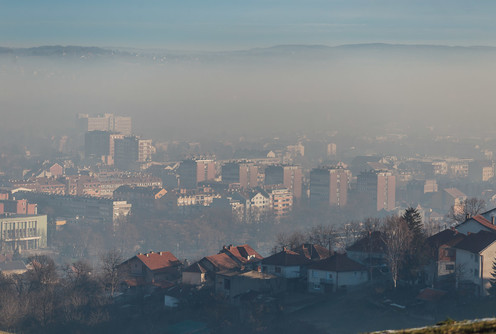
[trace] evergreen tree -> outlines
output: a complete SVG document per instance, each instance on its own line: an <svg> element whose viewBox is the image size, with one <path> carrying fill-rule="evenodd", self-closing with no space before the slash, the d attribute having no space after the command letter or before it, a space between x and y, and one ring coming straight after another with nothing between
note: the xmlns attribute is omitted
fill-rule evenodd
<svg viewBox="0 0 496 334"><path fill-rule="evenodd" d="M426 237L424 232L422 220L421 216L417 209L409 207L402 216L402 218L406 223L412 235L412 239L406 256L405 263L402 274L403 278L413 282L418 281L422 272L422 267L427 263L429 255L425 246Z"/></svg>
<svg viewBox="0 0 496 334"><path fill-rule="evenodd" d="M496 258L493 260L492 269L490 281L490 286L488 290L489 294L493 297L496 297Z"/></svg>
<svg viewBox="0 0 496 334"><path fill-rule="evenodd" d="M415 239L416 238L423 239L424 235L422 219L420 214L416 208L410 207L405 210L405 212L402 217L405 221L407 223L408 227L413 234L413 238Z"/></svg>

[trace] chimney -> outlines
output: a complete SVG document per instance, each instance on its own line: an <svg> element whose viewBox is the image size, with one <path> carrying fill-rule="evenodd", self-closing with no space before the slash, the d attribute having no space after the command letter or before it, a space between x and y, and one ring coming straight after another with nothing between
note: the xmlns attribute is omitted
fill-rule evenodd
<svg viewBox="0 0 496 334"><path fill-rule="evenodd" d="M159 255L162 256L163 251L162 253L160 250Z"/></svg>
<svg viewBox="0 0 496 334"><path fill-rule="evenodd" d="M492 216L492 224L495 225L495 216Z"/></svg>
<svg viewBox="0 0 496 334"><path fill-rule="evenodd" d="M467 221L470 217L470 215L468 212L466 215L466 219Z"/></svg>

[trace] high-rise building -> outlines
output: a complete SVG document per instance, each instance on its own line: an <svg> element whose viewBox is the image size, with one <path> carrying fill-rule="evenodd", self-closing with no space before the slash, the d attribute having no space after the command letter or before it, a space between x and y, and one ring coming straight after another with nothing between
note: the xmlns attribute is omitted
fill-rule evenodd
<svg viewBox="0 0 496 334"><path fill-rule="evenodd" d="M138 139L138 161L140 162L144 162L151 161L152 159L153 148L151 139Z"/></svg>
<svg viewBox="0 0 496 334"><path fill-rule="evenodd" d="M109 139L109 154L107 158L106 164L111 166L114 165L115 153L115 140L120 139L122 139L126 136L122 134L110 134Z"/></svg>
<svg viewBox="0 0 496 334"><path fill-rule="evenodd" d="M289 166L275 165L272 166L267 166L265 169L265 185L284 185L294 196L297 200L301 199L302 191L302 172L300 166L287 165Z"/></svg>
<svg viewBox="0 0 496 334"><path fill-rule="evenodd" d="M107 113L103 115L91 116L87 114L78 114L78 118L77 121L79 129L83 132L94 131L106 131L120 133L126 135L131 135L132 131L132 122L131 117L117 116L113 114Z"/></svg>
<svg viewBox="0 0 496 334"><path fill-rule="evenodd" d="M210 181L215 179L216 173L215 161L213 160L209 160L203 159L201 160L196 160L197 170L197 183L205 181Z"/></svg>
<svg viewBox="0 0 496 334"><path fill-rule="evenodd" d="M327 146L327 157L332 157L336 156L337 152L337 145L334 143L329 143Z"/></svg>
<svg viewBox="0 0 496 334"><path fill-rule="evenodd" d="M141 139L135 136L125 136L127 137L119 138L114 140L114 161L116 168L127 170L134 170L139 169L140 163L150 161L152 156L152 141L150 140Z"/></svg>
<svg viewBox="0 0 496 334"><path fill-rule="evenodd" d="M222 179L223 183L228 184L233 184L237 183L243 188L250 188L258 186L258 167L252 163L243 163L231 162L223 165L222 168Z"/></svg>
<svg viewBox="0 0 496 334"><path fill-rule="evenodd" d="M132 122L131 117L119 116L115 116L113 120L113 127L112 131L118 133L126 135L131 135L132 131Z"/></svg>
<svg viewBox="0 0 496 334"><path fill-rule="evenodd" d="M331 206L335 206L342 207L346 206L348 197L348 191L350 175L350 171L340 168L333 169L335 168L329 170L330 174L330 196L329 200Z"/></svg>
<svg viewBox="0 0 496 334"><path fill-rule="evenodd" d="M370 205L375 205L378 212L381 210L390 211L396 207L395 200L395 194L396 190L395 177L391 172L376 171L361 172L357 177L357 192L363 195Z"/></svg>
<svg viewBox="0 0 496 334"><path fill-rule="evenodd" d="M100 159L109 155L110 143L110 132L106 131L95 130L91 131L85 133L85 158L93 158Z"/></svg>
<svg viewBox="0 0 496 334"><path fill-rule="evenodd" d="M116 168L124 170L136 170L138 166L139 151L138 138L134 136L129 136L121 139L115 139L114 144L114 163Z"/></svg>
<svg viewBox="0 0 496 334"><path fill-rule="evenodd" d="M347 203L348 190L349 184L350 172L342 168L315 168L310 173L310 205L316 207L326 205L344 207Z"/></svg>
<svg viewBox="0 0 496 334"><path fill-rule="evenodd" d="M197 186L197 165L195 160L189 159L187 160L183 160L180 165L178 169L179 179L179 188L184 189L195 189Z"/></svg>

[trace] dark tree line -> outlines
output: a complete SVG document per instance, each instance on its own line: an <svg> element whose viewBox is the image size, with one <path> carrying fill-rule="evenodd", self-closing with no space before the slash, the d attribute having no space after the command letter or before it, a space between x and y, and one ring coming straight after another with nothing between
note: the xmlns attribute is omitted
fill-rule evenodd
<svg viewBox="0 0 496 334"><path fill-rule="evenodd" d="M110 316L109 312L113 302L112 296L116 290L117 284L122 278L124 273L116 265L122 263L122 258L118 251L111 251L101 255L101 262L98 268L94 268L84 260L79 260L59 268L51 258L44 255L35 256L28 259L29 267L26 273L7 276L0 272L0 329L15 332L55 332L59 331L68 332L85 332L108 321Z"/></svg>

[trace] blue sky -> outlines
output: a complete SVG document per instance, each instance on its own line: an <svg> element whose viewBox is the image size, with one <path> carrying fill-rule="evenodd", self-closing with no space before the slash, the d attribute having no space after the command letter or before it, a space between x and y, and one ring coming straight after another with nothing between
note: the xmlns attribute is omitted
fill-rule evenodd
<svg viewBox="0 0 496 334"><path fill-rule="evenodd" d="M472 45L487 45L496 46L496 1L492 0L409 0L336 0L244 0L166 0L140 1L122 0L86 1L54 0L0 0L0 45L18 47L56 44L67 45L110 46L152 48L207 50L227 50L269 46L281 44L315 44L336 45L354 43L373 43L377 42L415 44Z"/></svg>

